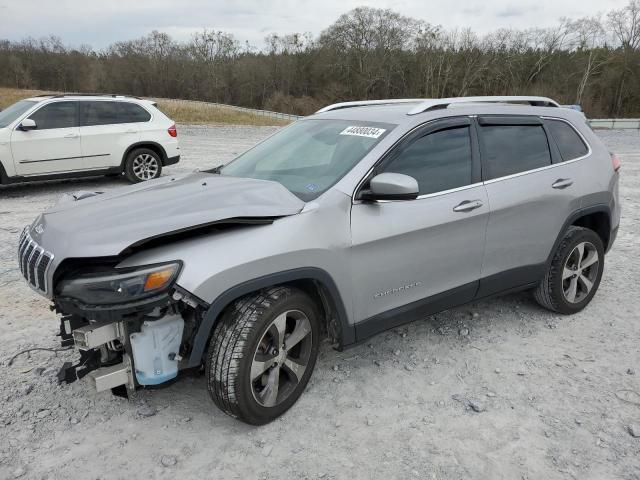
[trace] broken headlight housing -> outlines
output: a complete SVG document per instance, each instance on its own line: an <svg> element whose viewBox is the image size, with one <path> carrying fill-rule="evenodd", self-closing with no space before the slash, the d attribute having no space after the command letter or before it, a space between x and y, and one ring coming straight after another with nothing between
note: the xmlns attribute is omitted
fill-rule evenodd
<svg viewBox="0 0 640 480"><path fill-rule="evenodd" d="M174 262L119 271L81 274L68 279L63 279L58 286L57 291L59 296L74 299L88 305L109 305L129 303L156 296L167 291L172 286L178 275L181 267L181 262Z"/></svg>

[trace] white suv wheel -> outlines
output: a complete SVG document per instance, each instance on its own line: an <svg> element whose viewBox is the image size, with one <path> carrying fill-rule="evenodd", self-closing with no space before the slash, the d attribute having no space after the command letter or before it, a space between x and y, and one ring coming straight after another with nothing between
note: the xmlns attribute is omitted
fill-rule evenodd
<svg viewBox="0 0 640 480"><path fill-rule="evenodd" d="M159 155L152 150L145 148L141 148L132 151L127 158L125 166L125 173L127 177L131 182L136 183L154 179L160 176L162 168L162 164Z"/></svg>

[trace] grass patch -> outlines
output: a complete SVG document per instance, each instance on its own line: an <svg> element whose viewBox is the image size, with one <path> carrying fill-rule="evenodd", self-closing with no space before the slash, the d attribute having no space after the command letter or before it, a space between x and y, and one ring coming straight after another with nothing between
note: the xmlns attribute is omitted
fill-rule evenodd
<svg viewBox="0 0 640 480"><path fill-rule="evenodd" d="M161 100L157 100L158 108L170 118L178 123L189 124L234 125L277 126L289 124L290 121L257 115L228 108L177 100ZM4 88L0 87L0 110L22 99L46 93L52 93L47 91Z"/></svg>
<svg viewBox="0 0 640 480"><path fill-rule="evenodd" d="M14 103L20 100L34 96L42 94L47 93L47 92L36 90L27 90L6 88L0 87L0 109L4 109Z"/></svg>
<svg viewBox="0 0 640 480"><path fill-rule="evenodd" d="M287 125L290 121L263 116L253 114L228 108L188 102L182 102L178 100L157 100L158 108L170 118L179 123L194 124L222 124L267 126L280 125Z"/></svg>

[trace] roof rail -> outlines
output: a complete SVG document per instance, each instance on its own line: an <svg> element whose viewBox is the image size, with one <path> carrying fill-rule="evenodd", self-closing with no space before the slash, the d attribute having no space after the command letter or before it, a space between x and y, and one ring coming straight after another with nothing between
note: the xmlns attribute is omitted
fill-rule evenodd
<svg viewBox="0 0 640 480"><path fill-rule="evenodd" d="M141 99L140 97L129 95L120 94L98 93L63 93L61 94L53 93L51 94L41 94L34 97L34 98L41 97L61 98L68 97L81 97L98 96L116 98L121 97L128 98Z"/></svg>
<svg viewBox="0 0 640 480"><path fill-rule="evenodd" d="M417 106L409 111L407 115L414 115L431 110L442 109L446 108L452 104L475 103L487 103L528 104L532 106L555 107L561 107L557 102L547 97L529 96L477 96L473 97L460 97L424 100Z"/></svg>
<svg viewBox="0 0 640 480"><path fill-rule="evenodd" d="M385 99L383 100L369 100L357 101L343 102L329 105L317 111L316 113L321 113L336 110L342 109L362 106L381 105L386 105L407 103L411 103L424 102L424 99Z"/></svg>

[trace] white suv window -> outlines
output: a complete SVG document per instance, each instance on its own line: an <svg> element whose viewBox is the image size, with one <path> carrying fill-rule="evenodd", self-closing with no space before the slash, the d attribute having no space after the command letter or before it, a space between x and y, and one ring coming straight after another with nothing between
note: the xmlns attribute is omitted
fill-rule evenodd
<svg viewBox="0 0 640 480"><path fill-rule="evenodd" d="M107 125L127 123L147 122L151 119L151 115L144 109L138 105L128 102L104 101L83 101L81 108L81 125L86 126Z"/></svg>
<svg viewBox="0 0 640 480"><path fill-rule="evenodd" d="M78 127L77 102L73 101L60 101L45 105L32 114L29 118L35 121L38 130Z"/></svg>

